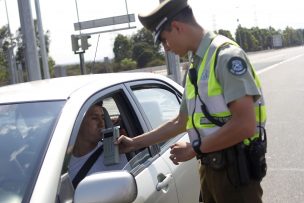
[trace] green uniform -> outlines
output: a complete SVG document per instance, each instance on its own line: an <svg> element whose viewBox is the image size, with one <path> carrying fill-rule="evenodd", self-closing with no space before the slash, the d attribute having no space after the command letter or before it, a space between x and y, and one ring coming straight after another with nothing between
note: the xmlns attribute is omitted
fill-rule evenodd
<svg viewBox="0 0 304 203"><path fill-rule="evenodd" d="M256 117L257 122L261 120L264 126L266 119L266 115L259 81L246 56L243 50L232 42L228 43L221 43L218 36L216 43L214 40L216 36L212 33L208 32L204 36L200 44L198 49L193 58L192 67L196 69L198 73L198 79L199 91L202 98L211 114L224 118L231 116L227 104L248 95L252 96L256 103L256 114L259 114L257 101L261 102L263 106L261 116ZM200 173L201 177L201 186L204 203L210 203L214 202L218 203L227 202L261 202L262 190L259 182L252 181L246 186L240 186L236 187L231 182L228 173L229 167L223 170L217 170L201 165ZM191 142L197 138L197 131L201 137L208 136L220 128L209 122L199 108L200 104L198 100L194 95L194 90L188 76L180 111L188 115L187 129ZM193 128L194 123L197 128L196 133ZM255 134L251 136L258 136L258 128ZM218 47L220 52L216 52ZM216 65L212 66L215 61ZM217 56L216 60L213 56Z"/></svg>

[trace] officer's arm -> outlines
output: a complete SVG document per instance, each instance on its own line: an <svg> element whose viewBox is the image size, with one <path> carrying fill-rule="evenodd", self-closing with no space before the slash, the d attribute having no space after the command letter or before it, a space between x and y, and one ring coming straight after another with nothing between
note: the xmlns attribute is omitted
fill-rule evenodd
<svg viewBox="0 0 304 203"><path fill-rule="evenodd" d="M209 136L205 137L202 141L202 144L200 148L202 152L209 152L221 150L241 142L241 141L254 135L256 126L256 123L254 107L254 101L252 96L245 96L237 100L230 102L228 106L232 116L231 120L218 130Z"/></svg>
<svg viewBox="0 0 304 203"><path fill-rule="evenodd" d="M186 131L187 114L180 112L175 118L171 120L157 128L149 132L143 134L134 138L133 139L133 145L135 149L139 149L145 147L165 141L181 133Z"/></svg>

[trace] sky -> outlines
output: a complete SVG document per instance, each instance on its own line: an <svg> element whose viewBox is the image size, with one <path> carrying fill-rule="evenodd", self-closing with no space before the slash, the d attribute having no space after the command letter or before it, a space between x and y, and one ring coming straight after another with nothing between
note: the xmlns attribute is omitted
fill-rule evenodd
<svg viewBox="0 0 304 203"><path fill-rule="evenodd" d="M79 22L98 19L129 14L135 14L135 21L129 25L137 27L134 29L92 35L88 42L92 45L84 54L85 61L103 61L105 57L114 58L113 47L115 37L119 34L130 36L143 27L137 19L138 13L146 13L152 10L159 4L159 0L112 0L108 1L102 0L40 0L40 7L44 32L49 30L51 39L49 56L53 58L58 66L73 63L79 63L79 56L72 51L71 42L71 35L80 33L74 30L74 23L78 22L76 1L78 6ZM239 23L244 27L250 28L254 26L261 28L267 28L271 26L276 29L284 29L288 26L298 29L299 28L304 29L304 20L303 3L299 0L280 1L276 0L215 0L211 1L201 0L188 0L189 5L192 7L197 21L204 28L211 31L221 29L230 30L233 36ZM0 27L10 24L11 32L15 33L20 26L20 23L17 0L6 0L8 11L8 20L6 16L5 0L0 0ZM115 29L120 28L129 27L128 24L91 29L82 31L82 33L88 33ZM32 12L33 18L36 18L35 1L31 0Z"/></svg>

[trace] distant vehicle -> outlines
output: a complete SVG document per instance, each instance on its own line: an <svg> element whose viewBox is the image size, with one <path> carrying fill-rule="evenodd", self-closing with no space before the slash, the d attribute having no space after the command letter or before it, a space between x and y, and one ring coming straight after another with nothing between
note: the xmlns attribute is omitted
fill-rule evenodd
<svg viewBox="0 0 304 203"><path fill-rule="evenodd" d="M153 129L178 114L183 88L168 78L154 74L144 73L116 73L65 77L7 86L0 89L0 201L5 203L26 202L44 203L49 202L141 202L178 202L185 203L198 202L199 194L199 184L198 165L195 159L175 166L169 158L170 145L178 141L189 141L187 133L183 133L172 139L162 143L127 154L129 161L122 171L99 172L86 177L81 181L76 190L72 186L67 169L68 164L81 122L88 108L97 101L103 100L103 106L107 109L112 120L117 120L121 122L113 124L124 128L128 135L132 137Z"/></svg>
<svg viewBox="0 0 304 203"><path fill-rule="evenodd" d="M276 35L274 35L272 36L273 48L282 48L283 44L283 42L282 35L278 34Z"/></svg>

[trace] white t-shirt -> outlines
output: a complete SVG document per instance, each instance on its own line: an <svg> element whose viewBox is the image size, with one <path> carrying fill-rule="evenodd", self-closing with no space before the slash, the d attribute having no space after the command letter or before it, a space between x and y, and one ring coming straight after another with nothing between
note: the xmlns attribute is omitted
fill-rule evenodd
<svg viewBox="0 0 304 203"><path fill-rule="evenodd" d="M98 158L87 174L88 175L92 174L92 173L104 171L117 170L121 170L128 162L127 158L126 158L125 154L120 154L120 163L118 164L107 166L104 165L103 162L104 157L102 153ZM69 167L68 171L71 179L72 181L76 175L83 165L91 155L93 153L103 144L101 143L99 143L94 150L93 150L89 153L85 155L80 157L76 157L72 155L71 159L69 163Z"/></svg>

